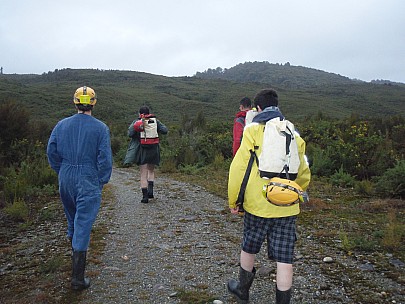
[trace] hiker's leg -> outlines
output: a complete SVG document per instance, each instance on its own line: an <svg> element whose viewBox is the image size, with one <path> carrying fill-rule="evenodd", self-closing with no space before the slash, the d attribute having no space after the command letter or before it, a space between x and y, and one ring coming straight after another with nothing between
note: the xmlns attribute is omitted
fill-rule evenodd
<svg viewBox="0 0 405 304"><path fill-rule="evenodd" d="M251 254L246 252L242 250L240 256L240 266L245 270L250 272L253 270L255 259L255 254Z"/></svg>
<svg viewBox="0 0 405 304"><path fill-rule="evenodd" d="M284 263L277 262L277 273L276 275L277 289L281 291L285 291L290 289L292 285L293 273L293 265Z"/></svg>
<svg viewBox="0 0 405 304"><path fill-rule="evenodd" d="M294 248L296 240L296 216L289 216L291 217L277 218L273 220L274 224L268 236L268 257L275 260L277 263L277 286L279 290L284 291L290 289L292 285L293 271Z"/></svg>
<svg viewBox="0 0 405 304"><path fill-rule="evenodd" d="M154 181L155 179L155 171L154 173L155 165L153 164L147 164L147 180L150 181Z"/></svg>
<svg viewBox="0 0 405 304"><path fill-rule="evenodd" d="M139 166L140 168L140 182L141 188L147 188L148 184L148 169L147 164L144 164Z"/></svg>
<svg viewBox="0 0 405 304"><path fill-rule="evenodd" d="M293 268L292 264L289 264L277 262L276 288L276 304L289 304L291 299L292 293L292 284L293 272Z"/></svg>
<svg viewBox="0 0 405 304"><path fill-rule="evenodd" d="M245 270L250 272L254 269L255 256L260 250L266 236L266 225L263 225L263 219L262 219L247 212L245 212L244 219L244 235L242 243L242 249L240 255L240 266Z"/></svg>
<svg viewBox="0 0 405 304"><path fill-rule="evenodd" d="M270 241L271 240L272 244L269 248L269 258L272 254L277 262L276 287L276 304L289 304L291 299L292 293L293 267L293 263L294 247L296 239L296 226L295 228L296 216L281 218L275 219L275 224L272 230Z"/></svg>

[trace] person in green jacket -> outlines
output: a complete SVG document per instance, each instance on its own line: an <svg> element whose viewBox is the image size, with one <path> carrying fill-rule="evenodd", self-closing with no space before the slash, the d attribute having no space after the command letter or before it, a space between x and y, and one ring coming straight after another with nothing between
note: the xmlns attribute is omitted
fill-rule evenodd
<svg viewBox="0 0 405 304"><path fill-rule="evenodd" d="M139 111L139 117L131 123L128 129L128 135L131 139L124 162L124 165L129 165L135 162L140 168L141 186L142 196L141 203L148 203L150 198L154 198L155 165L156 166L160 165L160 153L159 134L168 134L168 128L157 119L155 115L150 113L150 109L146 106L142 106Z"/></svg>
<svg viewBox="0 0 405 304"><path fill-rule="evenodd" d="M298 203L290 206L277 206L272 204L263 196L262 188L270 181L260 177L256 160L252 167L246 188L243 205L244 211L244 228L241 254L240 259L239 280L231 279L228 283L228 290L243 303L247 303L249 299L249 290L253 282L256 270L254 266L255 256L260 250L263 243L267 238L268 250L268 257L275 260L277 268L276 281L276 304L290 303L292 286L294 245L296 240L296 218L300 211ZM264 89L257 94L254 99L254 105L259 113L254 117L253 122L246 127L243 134L243 140L230 166L228 185L228 193L229 207L232 214L237 214L241 211L236 203L246 169L251 155L250 150L255 151L256 155L260 156L262 149L263 138L265 123L271 119L276 118L285 119L278 107L278 93L272 89ZM297 133L295 137L297 143L300 162L296 182L305 191L309 184L311 175L305 155L305 142Z"/></svg>

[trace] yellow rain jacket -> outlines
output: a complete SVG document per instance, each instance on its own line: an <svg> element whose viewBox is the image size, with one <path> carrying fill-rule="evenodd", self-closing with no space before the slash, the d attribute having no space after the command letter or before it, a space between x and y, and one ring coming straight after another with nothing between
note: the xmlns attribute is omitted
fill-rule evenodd
<svg viewBox="0 0 405 304"><path fill-rule="evenodd" d="M236 204L242 181L246 171L249 160L251 155L250 150L254 150L257 156L261 155L264 130L264 123L252 123L245 127L241 144L231 164L229 173L228 188L228 199L230 208L236 208ZM244 210L256 216L266 218L274 218L292 216L300 213L299 203L291 206L285 207L276 206L268 202L262 194L263 186L268 183L269 179L260 178L257 162L254 161L246 188L243 206ZM300 136L296 136L300 160L300 164L297 177L295 182L301 186L305 192L309 184L311 175L305 155L305 142Z"/></svg>

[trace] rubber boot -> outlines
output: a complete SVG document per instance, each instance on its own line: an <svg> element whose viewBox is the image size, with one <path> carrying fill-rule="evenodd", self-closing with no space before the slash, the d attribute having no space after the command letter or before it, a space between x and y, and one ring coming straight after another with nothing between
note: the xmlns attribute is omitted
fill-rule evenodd
<svg viewBox="0 0 405 304"><path fill-rule="evenodd" d="M291 288L285 291L280 291L276 286L276 304L288 304L290 303L292 290Z"/></svg>
<svg viewBox="0 0 405 304"><path fill-rule="evenodd" d="M146 188L141 188L143 197L141 200L141 203L148 203L148 189Z"/></svg>
<svg viewBox="0 0 405 304"><path fill-rule="evenodd" d="M82 290L88 288L90 285L90 279L84 276L86 264L86 257L87 251L73 251L72 260L72 273L71 288L74 290Z"/></svg>
<svg viewBox="0 0 405 304"><path fill-rule="evenodd" d="M148 198L154 198L153 189L154 185L154 181L148 181Z"/></svg>
<svg viewBox="0 0 405 304"><path fill-rule="evenodd" d="M239 303L244 303L244 304L249 302L249 290L251 286L255 276L256 270L257 269L253 268L252 272L249 272L240 267L239 274L239 282L234 279L229 280L228 283L228 291L236 297Z"/></svg>

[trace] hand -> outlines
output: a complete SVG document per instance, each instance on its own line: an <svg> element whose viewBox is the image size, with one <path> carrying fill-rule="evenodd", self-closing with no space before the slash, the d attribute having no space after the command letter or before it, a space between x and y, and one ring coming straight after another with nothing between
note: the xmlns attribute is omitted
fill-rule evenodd
<svg viewBox="0 0 405 304"><path fill-rule="evenodd" d="M229 208L231 213L234 214L238 215L239 213L239 207L235 207L237 208Z"/></svg>

